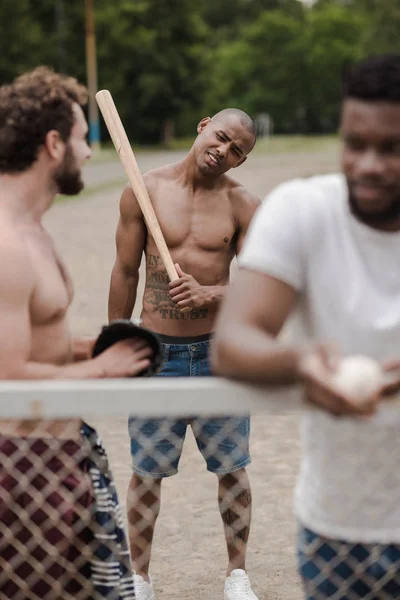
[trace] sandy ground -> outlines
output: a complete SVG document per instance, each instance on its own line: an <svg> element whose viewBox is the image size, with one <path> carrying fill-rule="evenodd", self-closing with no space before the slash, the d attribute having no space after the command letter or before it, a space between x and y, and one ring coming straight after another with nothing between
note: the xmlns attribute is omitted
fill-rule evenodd
<svg viewBox="0 0 400 600"><path fill-rule="evenodd" d="M216 477L206 472L203 461L189 432L178 475L163 482L162 510L156 529L151 570L155 582L156 600L203 600L222 599L226 565L226 555L221 521L217 507ZM253 462L248 470L252 484L254 504L252 530L249 543L247 565L254 589L260 600L300 600L302 596L296 572L294 547L295 523L292 513L292 496L299 459L298 417L294 415L263 415L252 416L251 450ZM54 205L45 220L72 275L75 287L75 296L70 315L71 328L75 334L96 335L101 325L105 323L109 278L115 255L114 236L118 215L120 189ZM254 155L233 175L263 199L266 193L277 184L288 179L337 170L337 156L334 150L324 152L298 153L273 156ZM129 441L125 419L98 419L89 421L99 429L108 449L121 501L125 505L126 490L130 475ZM123 174L119 163L91 164L86 168L85 178L88 183L106 182ZM179 159L183 154L161 152L138 155L142 171Z"/></svg>

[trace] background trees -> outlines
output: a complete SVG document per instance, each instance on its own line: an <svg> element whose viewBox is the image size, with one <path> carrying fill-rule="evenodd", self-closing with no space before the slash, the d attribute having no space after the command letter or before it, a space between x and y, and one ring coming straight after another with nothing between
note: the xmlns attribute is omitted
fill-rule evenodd
<svg viewBox="0 0 400 600"><path fill-rule="evenodd" d="M340 94L340 77L345 66L369 54L379 52L400 52L400 5L398 0L318 0L311 6L296 0L134 0L95 0L99 87L108 87L112 92L129 135L134 139L143 142L167 141L175 133L181 136L193 134L197 120L226 106L240 107L251 114L268 113L273 119L275 132L335 132ZM0 82L4 83L25 70L44 63L86 81L84 2L61 0L2 0L0 4Z"/></svg>

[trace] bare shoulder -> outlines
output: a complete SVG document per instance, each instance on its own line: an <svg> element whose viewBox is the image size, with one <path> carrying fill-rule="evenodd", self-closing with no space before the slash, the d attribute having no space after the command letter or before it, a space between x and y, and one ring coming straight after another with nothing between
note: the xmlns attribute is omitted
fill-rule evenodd
<svg viewBox="0 0 400 600"><path fill-rule="evenodd" d="M169 180L173 180L173 165L167 165L146 172L143 177L146 188L150 198L157 193L158 187ZM125 187L121 195L120 206L121 217L127 220L133 219L143 215L135 194L130 183L128 183Z"/></svg>
<svg viewBox="0 0 400 600"><path fill-rule="evenodd" d="M239 219L242 214L244 216L253 215L261 203L260 199L255 195L250 192L241 184L233 179L229 178L228 184L229 186L229 195L234 213Z"/></svg>
<svg viewBox="0 0 400 600"><path fill-rule="evenodd" d="M30 255L29 248L22 235L7 216L0 214L2 225L0 239L0 255L8 257L0 262L0 280L2 287L3 293L11 288L29 291L33 287L34 281Z"/></svg>
<svg viewBox="0 0 400 600"><path fill-rule="evenodd" d="M121 195L120 202L120 214L122 220L128 222L136 219L142 215L141 210L138 202L136 197L130 184L127 184L123 190Z"/></svg>
<svg viewBox="0 0 400 600"><path fill-rule="evenodd" d="M144 175L144 180L148 191L150 195L156 191L160 184L164 184L169 181L173 181L175 172L175 164L169 164L161 167L156 168L149 171Z"/></svg>

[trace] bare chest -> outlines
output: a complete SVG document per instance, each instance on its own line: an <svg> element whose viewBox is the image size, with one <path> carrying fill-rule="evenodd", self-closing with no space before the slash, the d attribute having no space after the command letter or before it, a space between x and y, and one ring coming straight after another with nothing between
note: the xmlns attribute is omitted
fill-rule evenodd
<svg viewBox="0 0 400 600"><path fill-rule="evenodd" d="M31 299L31 319L33 325L45 325L62 320L72 300L73 292L71 281L69 276L65 267L57 255L53 245L45 239L30 244L30 255L35 284Z"/></svg>
<svg viewBox="0 0 400 600"><path fill-rule="evenodd" d="M209 193L191 197L179 190L170 190L163 196L159 193L151 200L169 249L180 248L185 246L197 248L201 250L215 252L227 250L233 242L236 230L236 226L231 204L227 195L223 194Z"/></svg>

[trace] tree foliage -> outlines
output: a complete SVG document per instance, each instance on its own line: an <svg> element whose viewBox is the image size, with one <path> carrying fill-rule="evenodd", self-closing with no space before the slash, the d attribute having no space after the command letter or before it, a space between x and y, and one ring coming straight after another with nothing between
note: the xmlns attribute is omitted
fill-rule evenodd
<svg viewBox="0 0 400 600"><path fill-rule="evenodd" d="M318 132L335 131L340 97L340 77L345 65L372 53L385 52L400 52L400 0L318 0L312 7L297 0L211 0L94 0L96 26L99 87L111 90L129 135L136 140L151 142L166 138L173 128L181 135L193 134L197 120L224 107L236 106L254 115L263 111L272 116L276 130L286 132ZM39 64L45 64L86 81L85 46L85 1L53 0L0 0L0 83L7 82L18 74Z"/></svg>

